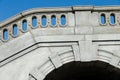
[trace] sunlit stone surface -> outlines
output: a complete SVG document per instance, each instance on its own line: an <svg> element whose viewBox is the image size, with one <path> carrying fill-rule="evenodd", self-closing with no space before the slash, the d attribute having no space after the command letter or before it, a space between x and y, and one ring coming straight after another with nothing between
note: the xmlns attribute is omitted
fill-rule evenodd
<svg viewBox="0 0 120 80"><path fill-rule="evenodd" d="M0 22L0 80L89 80L120 80L120 23L120 6L101 6L103 7L95 6L74 6L72 7L49 8L37 8L28 10L21 13L3 22Z"/></svg>

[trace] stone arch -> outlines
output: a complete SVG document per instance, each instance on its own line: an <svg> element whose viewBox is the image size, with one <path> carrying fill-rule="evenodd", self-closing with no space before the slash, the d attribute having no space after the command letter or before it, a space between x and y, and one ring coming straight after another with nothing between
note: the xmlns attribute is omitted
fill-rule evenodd
<svg viewBox="0 0 120 80"><path fill-rule="evenodd" d="M46 75L42 73L42 71L40 69L36 68L29 74L29 79L27 80L52 80L50 79L57 80L61 79L63 80L67 78L70 79L70 78L74 78L76 77L71 77L71 76L75 76L75 74L78 75L78 73L76 73L74 72L74 75L72 75L72 71L74 71L78 72L77 71L79 72L79 78L76 79L82 79L86 80L89 79L85 77L85 73L81 74L80 73L89 71L92 73L88 74L90 73L86 74L87 77L91 75L90 74L92 74L91 76L92 78L92 80L97 80L95 79L99 80L103 79L112 80L118 80L120 79L119 74L120 76L120 70L117 68L105 62L101 61L86 62L72 61L67 63L63 65L62 65L59 67L52 70L47 74ZM89 78L90 80L91 80L91 78ZM65 72L63 71L66 70ZM66 73L67 75L64 74ZM84 79L83 77L84 75ZM98 75L95 75L96 74ZM100 74L102 75L99 75Z"/></svg>
<svg viewBox="0 0 120 80"><path fill-rule="evenodd" d="M78 70L78 67L80 67L81 70L83 67L82 68L79 66L77 66L75 65L79 65L78 64L86 67L88 67L83 69L88 69L84 72L87 72L87 70L92 67L92 70L96 69L97 72L98 70L98 74L100 74L102 73L103 72L101 70L104 70L103 71L105 70L106 72L102 74L106 74L104 75L108 76L108 75L110 76L111 75L113 76L109 78L105 78L107 79L114 80L119 80L120 78L119 79L120 72L119 67L117 65L113 64L110 62L105 61L103 57L103 60L100 60L99 58L94 61L76 61L76 59L75 55L74 50L69 48L69 50L65 50L65 49L59 52L51 54L48 58L48 61L45 61L44 63L37 67L32 70L29 74L29 79L27 80L49 80L50 76L57 74L59 71L58 72L55 72L59 69L60 70L60 68L62 69L66 64L67 68L70 68L67 66L71 66L68 64L72 64L76 66L77 68ZM60 56L62 55L60 54L68 54L66 53L71 51L73 51L72 54L73 54L72 57L74 58L66 59L70 57L70 56L65 57L66 60L63 63ZM105 52L107 54L113 55L110 57L117 56L113 54L115 53L105 50L100 49L97 51L101 52ZM104 77L100 76L102 77L102 78L98 77L103 80L105 76L103 75ZM101 71L101 72L99 73L99 69L101 69L100 72ZM104 57L108 57L110 56L106 56ZM99 56L100 55L96 56L99 57ZM96 77L95 80L97 79ZM77 54L79 54L78 52ZM59 76L58 78L60 78ZM60 73L59 74L60 76ZM108 74L109 73L111 74ZM113 75L114 74L116 75Z"/></svg>
<svg viewBox="0 0 120 80"><path fill-rule="evenodd" d="M43 62L45 63L41 64L37 67L32 70L29 75L29 80L32 80L33 78L39 80L43 80L41 79L45 77L45 75L46 75L51 72L51 71L60 67L65 64L70 62L75 61L75 56L73 50L71 46L62 48L60 47L55 49L56 51L56 49L60 49L61 48L61 51L57 52L54 52L54 50L52 51L53 50L49 48L50 52L52 52L52 53L49 57L48 55L48 59L45 61Z"/></svg>
<svg viewBox="0 0 120 80"><path fill-rule="evenodd" d="M94 62L71 62L66 64L62 66L57 69L54 70L47 75L44 79L45 80L67 80L65 79L74 80L89 80L87 79L92 80L119 80L120 78L119 76L120 74L119 70L112 66L106 63L100 61L96 61Z"/></svg>
<svg viewBox="0 0 120 80"><path fill-rule="evenodd" d="M4 72L4 70L8 70L8 72L7 71L5 71L7 75L7 73L13 72L9 70L9 68L12 70L12 69L15 69L18 74L14 73L13 73L15 76L19 74L21 74L22 77L22 79L21 78L19 80L23 80L23 76L24 74L27 75L27 76L30 75L30 80L32 76L33 78L37 78L37 79L42 80L45 76L55 69L56 69L60 67L63 65L71 62L79 62L79 61L84 63L84 62L101 61L116 67L115 69L118 68L120 69L120 55L119 55L119 52L120 52L120 32L118 25L119 26L118 22L119 22L119 16L118 15L116 15L118 21L116 20L116 25L113 26L116 26L116 27L112 27L113 25L109 25L110 27L107 27L109 20L110 15L109 14L111 11L113 11L113 13L116 13L116 10L119 10L119 7L115 9L111 7L105 7L105 9L99 7L68 7L68 8L58 8L57 10L56 8L52 8L52 9L39 9L38 7L37 9L27 10L27 11L23 12L5 21L5 22L0 23L0 27L1 27L0 33L2 33L3 34L4 29L7 29L11 33L7 35L9 36L9 40L3 40L3 35L0 36L0 73L2 73L3 70L3 74L5 74ZM17 24L18 25L19 35L16 38L15 37L11 35L12 28L11 27L13 24ZM60 24L55 26L57 26L56 28L51 28L50 19L51 19L50 15L56 14L57 24ZM31 25L31 18L33 15L36 15L37 18L37 25L36 29L32 28L32 25ZM100 21L100 17L99 14L104 13L105 25L100 25L99 21ZM22 30L22 21L26 20L27 21L27 27L25 31ZM60 21L61 15L66 15L64 17L66 17L65 24L65 25L61 25L61 21ZM46 19L46 25L44 26L41 25L41 19L44 14ZM31 60L31 58L27 59L28 57L33 57L34 55L30 56L27 55L29 53L29 54L39 53L37 55L40 54L39 57L37 56L34 57L33 61ZM42 52L44 50L40 51L36 49L47 48L47 49L44 49L45 52L48 50L48 54L46 53L47 55L42 55ZM14 63L17 62L17 61L20 62L20 60L18 59L23 58L26 55L28 56L27 58L21 59L21 61L23 61L23 63ZM41 55L42 57L45 57L45 63L43 59L43 63L42 63ZM113 48L105 48L109 46L115 47ZM12 78L9 78L3 80L11 80ZM37 64L36 61L39 61L40 63ZM20 69L21 72L19 73L19 71L17 72L17 70L19 70ZM18 80L17 76L14 80ZM24 65L22 68L19 66ZM11 66L9 68L7 68L8 66ZM37 58L38 60L34 60L35 59ZM102 26L106 26L106 27L102 27ZM116 49L116 45L118 48ZM27 69L26 72L24 70ZM63 26L66 26L63 28ZM113 50L112 52L110 50ZM36 51L35 53L33 51ZM15 64L15 65L12 65L12 64ZM16 66L17 66L17 69L16 69ZM0 76L0 79L1 79L1 76ZM97 26L99 26L98 28ZM51 50L50 48L52 48ZM59 49L60 51L58 51ZM33 65L31 66L31 64ZM30 69L28 69L30 67ZM105 12L102 11L105 11ZM91 13L88 12L91 12ZM6 77L3 77L6 78ZM23 70L23 72L22 71ZM12 73L11 74L12 75Z"/></svg>

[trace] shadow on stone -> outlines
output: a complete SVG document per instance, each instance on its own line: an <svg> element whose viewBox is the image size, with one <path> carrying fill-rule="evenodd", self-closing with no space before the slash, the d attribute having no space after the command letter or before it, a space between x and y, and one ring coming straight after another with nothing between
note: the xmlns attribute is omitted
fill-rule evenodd
<svg viewBox="0 0 120 80"><path fill-rule="evenodd" d="M47 75L44 80L120 80L120 70L112 66L107 63L106 63L99 61L96 61L92 62L71 62L66 64L62 66L57 69L54 70Z"/></svg>

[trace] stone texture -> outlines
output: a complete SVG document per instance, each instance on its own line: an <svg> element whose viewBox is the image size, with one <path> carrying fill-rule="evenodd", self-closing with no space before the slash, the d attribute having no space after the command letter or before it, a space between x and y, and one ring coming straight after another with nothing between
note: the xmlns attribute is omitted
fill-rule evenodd
<svg viewBox="0 0 120 80"><path fill-rule="evenodd" d="M55 69L60 67L65 64L74 61L79 61L84 62L99 61L106 62L117 68L120 68L120 31L119 27L120 27L119 15L120 7L116 7L116 6L113 7L109 6L105 7L105 6L101 7L97 6L72 6L74 7L54 8L44 8L42 9L38 8L25 11L5 21L0 23L0 76L0 80L43 80L46 75ZM12 28L14 24L18 24L18 33L19 33L15 38L12 34L13 29ZM109 18L111 13L115 14L116 21L115 25L111 25L110 22L110 18ZM9 38L6 42L3 38L3 30L6 29L9 31ZM37 26L36 28L32 28L32 22L31 20L33 16L37 16ZM102 25L100 20L100 16L103 12L106 16L106 24ZM28 23L27 24L27 31L23 31L22 28L22 22L25 18L26 19ZM52 26L51 23L51 18L52 14L56 16L56 26ZM47 26L42 26L42 15L45 15L47 19ZM61 19L61 15L65 15L66 19L66 25L61 25L60 21Z"/></svg>

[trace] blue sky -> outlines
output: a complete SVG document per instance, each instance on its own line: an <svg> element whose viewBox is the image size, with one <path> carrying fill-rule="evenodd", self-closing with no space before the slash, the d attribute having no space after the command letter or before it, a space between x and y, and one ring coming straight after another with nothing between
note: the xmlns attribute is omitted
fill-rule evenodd
<svg viewBox="0 0 120 80"><path fill-rule="evenodd" d="M32 8L36 8L41 7L39 8L44 7L56 7L67 6L82 5L92 5L96 6L111 5L120 5L120 0L0 0L0 22L5 20L10 17L15 15L16 14L28 9Z"/></svg>

